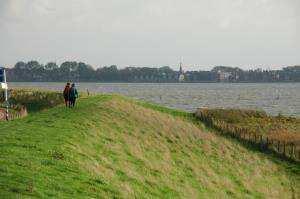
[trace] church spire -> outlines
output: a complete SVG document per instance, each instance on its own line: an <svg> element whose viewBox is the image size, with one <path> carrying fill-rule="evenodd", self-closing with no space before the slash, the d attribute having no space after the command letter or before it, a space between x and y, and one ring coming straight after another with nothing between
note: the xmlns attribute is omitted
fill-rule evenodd
<svg viewBox="0 0 300 199"><path fill-rule="evenodd" d="M183 74L182 63L181 61L180 64L180 68L179 73L182 74Z"/></svg>
<svg viewBox="0 0 300 199"><path fill-rule="evenodd" d="M178 81L181 82L183 82L185 77L184 76L183 66L182 68L183 65L181 60L180 62L180 66L179 73Z"/></svg>

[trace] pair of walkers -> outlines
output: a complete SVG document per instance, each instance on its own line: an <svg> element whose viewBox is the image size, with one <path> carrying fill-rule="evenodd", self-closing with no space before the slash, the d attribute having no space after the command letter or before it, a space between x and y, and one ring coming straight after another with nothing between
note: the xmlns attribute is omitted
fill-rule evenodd
<svg viewBox="0 0 300 199"><path fill-rule="evenodd" d="M78 97L78 93L74 83L71 84L68 82L65 87L63 93L64 98L66 107L70 107L70 108L75 106L76 100Z"/></svg>

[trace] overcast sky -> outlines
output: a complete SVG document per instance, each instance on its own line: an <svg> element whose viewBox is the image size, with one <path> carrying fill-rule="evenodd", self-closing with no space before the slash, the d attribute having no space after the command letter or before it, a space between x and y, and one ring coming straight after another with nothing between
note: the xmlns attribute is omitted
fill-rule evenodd
<svg viewBox="0 0 300 199"><path fill-rule="evenodd" d="M0 0L0 65L12 66L19 60L27 61L36 60L42 63L53 61L60 63L67 60L83 61L96 67L115 64L122 67L127 66L156 66L169 65L175 68L182 56L186 69L208 69L215 65L230 65L245 68L254 68L260 66L267 68L277 68L281 66L300 64L300 0Z"/></svg>

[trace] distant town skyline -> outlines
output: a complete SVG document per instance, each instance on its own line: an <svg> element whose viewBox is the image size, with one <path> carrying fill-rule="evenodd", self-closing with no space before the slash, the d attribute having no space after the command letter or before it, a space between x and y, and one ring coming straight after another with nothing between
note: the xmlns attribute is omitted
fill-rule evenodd
<svg viewBox="0 0 300 199"><path fill-rule="evenodd" d="M157 68L165 66L167 66L173 69L174 70L180 70L180 63L182 63L182 70L185 71L191 71L195 70L199 71L199 70L203 71L207 71L211 70L215 67L219 66L232 67L236 67L245 70L254 70L258 69L269 70L280 70L286 67L291 66L299 66L300 64L290 65L278 65L274 66L256 65L245 65L241 66L233 65L226 65L222 64L218 65L206 65L190 64L186 64L188 63L178 61L178 63L173 65L165 65L167 64L161 65L122 65L112 64L100 65L98 64L94 65L87 62L84 62L80 60L66 60L58 62L54 61L39 62L38 60L32 60L28 59L30 60L19 60L19 61L11 65L6 65L0 64L0 67L12 68L14 67L16 63L21 62L37 61L41 64L45 65L52 62L57 64L59 67L62 63L66 62L70 61L70 62L74 61L78 62L82 62L91 66L95 69L104 67L108 67L114 65L116 65L119 69L123 69L127 67L142 67Z"/></svg>
<svg viewBox="0 0 300 199"><path fill-rule="evenodd" d="M141 66L152 67L169 66L174 69L178 69L181 57L183 57L183 70L209 70L215 66L226 66L239 67L243 69L280 69L286 66L300 65L300 15L298 11L300 0L248 0L189 0L185 1L177 0L126 0L117 0L108 1L100 0L0 0L0 65L11 67L18 61L25 61L36 60L44 64L48 62L81 61L96 67L115 65L121 68L132 66L137 67Z"/></svg>

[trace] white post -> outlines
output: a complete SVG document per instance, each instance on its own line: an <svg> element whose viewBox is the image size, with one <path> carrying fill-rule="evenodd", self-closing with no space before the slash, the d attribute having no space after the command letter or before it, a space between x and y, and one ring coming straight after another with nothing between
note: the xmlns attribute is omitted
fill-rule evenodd
<svg viewBox="0 0 300 199"><path fill-rule="evenodd" d="M4 82L6 85L5 91L5 95L6 109L6 119L8 122L9 118L9 114L8 110L9 106L8 101L8 88L6 78L6 73L5 68L3 72L4 72L3 76L4 74Z"/></svg>

